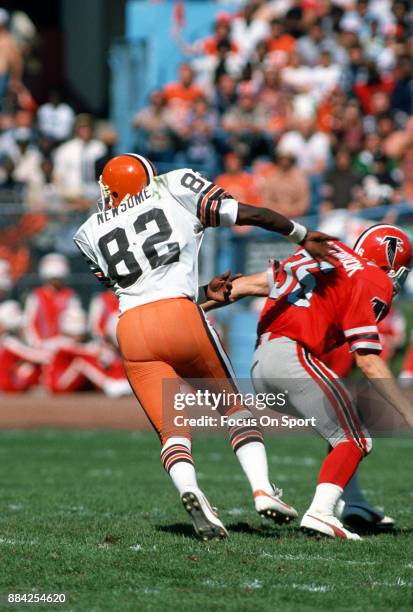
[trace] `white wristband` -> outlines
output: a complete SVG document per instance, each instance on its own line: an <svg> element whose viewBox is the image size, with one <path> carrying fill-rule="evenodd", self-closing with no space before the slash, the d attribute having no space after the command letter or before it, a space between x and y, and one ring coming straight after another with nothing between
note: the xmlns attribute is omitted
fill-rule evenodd
<svg viewBox="0 0 413 612"><path fill-rule="evenodd" d="M292 242L299 244L304 240L306 236L308 231L306 227L300 224L293 221L291 221L293 224L293 229L290 234L289 234L285 237L287 238Z"/></svg>

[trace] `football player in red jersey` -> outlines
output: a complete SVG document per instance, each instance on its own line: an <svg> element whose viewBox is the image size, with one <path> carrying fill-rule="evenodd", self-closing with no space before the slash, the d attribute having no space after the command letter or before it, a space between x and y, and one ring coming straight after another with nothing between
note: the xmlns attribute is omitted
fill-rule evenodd
<svg viewBox="0 0 413 612"><path fill-rule="evenodd" d="M356 364L388 403L401 414L409 425L413 427L413 409L398 388L388 367L380 356L381 348L377 324L388 312L394 295L399 291L407 276L412 254L410 241L404 232L392 225L376 225L363 232L352 250L339 242L333 242L336 252L337 264L315 262L305 250L300 248L288 259L281 264L272 262L269 271L234 280L231 299L235 300L248 295L268 295L258 325L258 341L252 368L252 376L256 390L265 393L288 389L289 405L293 412L305 417L315 417L315 428L333 447L322 465L314 498L301 523L301 527L308 532L346 539L359 539L358 535L345 528L334 514L345 487L354 474L361 460L371 449L371 441L368 433L360 422L354 402L342 381L319 358L334 348L347 343L354 354Z"/></svg>
<svg viewBox="0 0 413 612"><path fill-rule="evenodd" d="M343 522L359 533L381 533L392 531L395 526L395 521L369 502L360 488L357 471L345 488L341 499L335 512ZM403 315L394 304L384 319L380 320L377 325L382 346L381 358L389 364L397 349L405 342L405 320ZM347 343L322 356L321 361L341 378L349 375L355 365L354 354L350 350Z"/></svg>

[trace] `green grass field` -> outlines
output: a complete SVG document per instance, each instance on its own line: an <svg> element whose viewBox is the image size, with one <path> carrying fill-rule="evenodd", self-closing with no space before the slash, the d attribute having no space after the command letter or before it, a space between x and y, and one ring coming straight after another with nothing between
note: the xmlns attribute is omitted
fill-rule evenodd
<svg viewBox="0 0 413 612"><path fill-rule="evenodd" d="M377 441L376 449L363 468L363 485L378 506L387 502L387 510L397 518L399 530L395 535L372 536L362 542L314 541L301 534L296 525L279 528L263 523L252 509L248 487L225 438L198 437L195 452L201 484L230 530L229 540L204 543L194 539L188 518L159 462L159 447L154 435L149 433L49 432L0 432L0 594L12 591L67 592L70 603L59 608L80 611L177 610L288 611L332 609L341 610L412 610L413 563L412 462L413 439ZM314 437L267 438L272 477L285 491L285 498L303 511L309 501L325 445ZM10 609L24 610L30 606L16 606ZM36 609L60 609L41 606Z"/></svg>

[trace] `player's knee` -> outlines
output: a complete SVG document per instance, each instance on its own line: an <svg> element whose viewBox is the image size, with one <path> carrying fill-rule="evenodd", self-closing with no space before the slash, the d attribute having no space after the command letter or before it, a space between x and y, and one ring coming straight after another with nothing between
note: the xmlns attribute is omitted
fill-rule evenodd
<svg viewBox="0 0 413 612"><path fill-rule="evenodd" d="M372 442L371 438L367 437L362 437L360 438L352 438L351 442L357 449L361 451L362 457L362 458L369 454L371 452L372 448Z"/></svg>

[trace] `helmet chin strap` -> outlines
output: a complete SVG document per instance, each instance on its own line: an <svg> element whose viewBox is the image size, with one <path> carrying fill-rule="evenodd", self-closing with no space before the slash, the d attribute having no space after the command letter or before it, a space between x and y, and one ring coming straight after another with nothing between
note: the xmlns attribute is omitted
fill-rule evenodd
<svg viewBox="0 0 413 612"><path fill-rule="evenodd" d="M409 268L402 266L396 271L391 270L388 274L392 281L394 289L394 294L396 295L400 292L404 285L410 270Z"/></svg>

